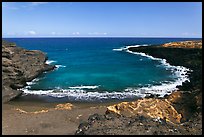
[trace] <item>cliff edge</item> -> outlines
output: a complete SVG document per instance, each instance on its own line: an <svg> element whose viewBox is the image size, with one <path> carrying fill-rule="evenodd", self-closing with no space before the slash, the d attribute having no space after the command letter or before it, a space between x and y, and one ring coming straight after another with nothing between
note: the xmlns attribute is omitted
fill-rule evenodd
<svg viewBox="0 0 204 137"><path fill-rule="evenodd" d="M136 47L132 47L128 48L129 51L136 52L141 52L154 57L159 58L166 59L168 63L172 65L179 66L183 66L188 68L193 71L187 73L191 82L186 81L182 83L182 86L177 86L179 90L172 93L168 95L163 98L158 98L154 96L141 99L131 102L124 102L117 104L112 105L107 107L106 114L103 115L95 114L89 117L87 122L82 122L79 126L76 132L77 135L201 135L202 133L202 41L186 41L182 42L175 42L159 45L146 46Z"/></svg>
<svg viewBox="0 0 204 137"><path fill-rule="evenodd" d="M9 101L22 94L22 91L17 89L24 87L25 85L26 87L26 82L30 81L37 77L42 73L45 71L49 71L54 69L55 67L56 66L46 64L47 56L43 52L36 50L27 50L17 46L16 45L15 43L8 42L4 40L2 40L2 102L4 103Z"/></svg>

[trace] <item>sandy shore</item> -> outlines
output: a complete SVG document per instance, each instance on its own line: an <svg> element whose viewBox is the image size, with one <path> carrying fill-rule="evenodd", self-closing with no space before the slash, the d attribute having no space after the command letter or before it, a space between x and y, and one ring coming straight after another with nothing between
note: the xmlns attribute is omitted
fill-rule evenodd
<svg viewBox="0 0 204 137"><path fill-rule="evenodd" d="M87 103L82 102L80 103L67 102L65 103L63 99L58 99L56 103L52 98L37 97L33 95L29 97L21 97L2 105L2 134L5 135L73 135L77 131L83 131L82 133L87 135L92 134L141 134L151 134L159 134L163 135L168 134L181 134L200 135L202 132L202 88L201 84L202 80L201 74L202 62L201 58L202 54L201 49L185 50L168 48L168 50L161 48L155 51L154 47L143 47L139 49L131 49L135 52L139 52L139 50L146 50L146 52L155 57L168 59L167 60L175 65L181 65L192 69L193 71L190 76L190 83L184 83L178 88L182 91L188 91L173 97L173 104L178 112L185 116L184 122L177 127L161 122L159 124L154 121L142 118L142 119L138 118L116 117L104 117L104 113L106 112L108 106L119 103L118 101L111 101L111 103L101 103L97 102ZM90 118L91 124L87 125L87 121L90 115L96 114L97 113L98 120ZM78 129L78 126L85 121L85 123ZM151 131L147 127L151 128Z"/></svg>
<svg viewBox="0 0 204 137"><path fill-rule="evenodd" d="M5 135L71 135L75 134L76 131L80 123L87 120L89 116L94 114L96 113L100 114L104 114L108 105L113 104L111 103L72 103L72 106L73 105L71 109L57 110L55 108L58 103L48 103L23 101L15 102L11 102L2 105L2 134ZM34 113L37 112L39 113Z"/></svg>

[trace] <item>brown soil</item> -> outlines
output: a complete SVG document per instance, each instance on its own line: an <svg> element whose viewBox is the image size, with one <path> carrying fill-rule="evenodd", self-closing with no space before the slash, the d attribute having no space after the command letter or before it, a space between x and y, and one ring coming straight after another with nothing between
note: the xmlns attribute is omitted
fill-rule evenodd
<svg viewBox="0 0 204 137"><path fill-rule="evenodd" d="M83 104L81 103L72 104L66 103L62 104L50 103L23 102L18 102L20 103L14 102L9 102L11 103L3 104L2 109L3 110L2 115L2 134L5 135L71 135L75 134L79 124L86 120L91 115L95 113L104 114L106 110L107 104L102 104L95 105L88 103Z"/></svg>

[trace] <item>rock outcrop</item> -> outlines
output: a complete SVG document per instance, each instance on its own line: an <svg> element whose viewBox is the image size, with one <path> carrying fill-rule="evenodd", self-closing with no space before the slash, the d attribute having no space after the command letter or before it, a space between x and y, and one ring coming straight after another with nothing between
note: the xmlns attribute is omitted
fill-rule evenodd
<svg viewBox="0 0 204 137"><path fill-rule="evenodd" d="M136 101L130 102L124 102L107 107L107 109L106 113L114 113L125 116L130 117L137 115L143 116L146 117L157 118L165 120L172 123L180 123L181 118L182 118L181 114L178 113L172 105L167 99L160 99L148 98L144 98Z"/></svg>
<svg viewBox="0 0 204 137"><path fill-rule="evenodd" d="M56 66L46 64L47 56L43 52L36 50L27 50L17 46L15 45L17 44L13 43L7 42L3 40L2 43L2 102L6 102L11 100L16 97L22 94L22 91L18 90L18 89L23 87L26 86L26 82L30 81L37 77L42 73L45 71L49 71L54 69L55 67Z"/></svg>
<svg viewBox="0 0 204 137"><path fill-rule="evenodd" d="M166 43L161 46L165 47L178 48L197 48L201 49L202 47L202 41L200 40L196 41L188 41L174 42Z"/></svg>
<svg viewBox="0 0 204 137"><path fill-rule="evenodd" d="M145 117L140 115L136 115L132 117L127 117L115 114L116 113L110 113L102 115L96 114L92 115L89 117L87 122L83 122L79 125L78 129L75 134L78 135L202 135L202 114L196 115L197 119L191 119L187 122L185 122L181 124L174 124L164 121L166 120L161 119L157 119Z"/></svg>
<svg viewBox="0 0 204 137"><path fill-rule="evenodd" d="M129 48L130 51L135 52L140 52L159 58L166 59L169 64L176 66L183 66L192 70L188 72L188 76L191 82L187 81L183 82L181 86L177 86L177 87L180 91L169 96L174 98L173 106L182 113L183 114L181 115L187 116L186 119L189 119L190 112L193 113L197 111L201 111L202 107L202 41L190 41L184 42L186 41L182 42L174 42L181 46L172 47L170 46L163 46L167 44L165 44L152 46L140 47L134 47ZM199 44L200 48L191 48L194 47L198 47ZM186 115L182 112L187 112ZM186 44L188 44L189 43L188 47Z"/></svg>
<svg viewBox="0 0 204 137"><path fill-rule="evenodd" d="M182 86L178 86L179 90L163 98L149 98L140 99L136 101L132 102L124 102L107 107L106 114L102 115L95 114L89 117L88 122L84 122L80 124L76 132L77 136L81 134L86 135L151 135L202 135L202 41L188 41L186 42L178 42L159 45L140 47L131 47L127 49L133 52L142 52L157 58L161 58L166 59L168 63L172 65L179 66L183 66L189 68L194 71L187 73L189 74L190 82L187 81L182 83Z"/></svg>

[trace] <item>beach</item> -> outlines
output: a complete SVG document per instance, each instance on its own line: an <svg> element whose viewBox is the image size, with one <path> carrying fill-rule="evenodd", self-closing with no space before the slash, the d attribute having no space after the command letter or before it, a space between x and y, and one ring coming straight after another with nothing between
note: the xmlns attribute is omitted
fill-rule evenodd
<svg viewBox="0 0 204 137"><path fill-rule="evenodd" d="M56 109L54 109L58 103L54 103L24 102L11 102L3 105L2 112L2 134L5 135L74 135L80 123L87 120L88 117L96 113L100 114L104 114L106 110L106 107L111 104L96 104L98 105L87 103L79 103L71 104L74 106L70 109L54 110ZM46 110L44 111L41 110Z"/></svg>
<svg viewBox="0 0 204 137"><path fill-rule="evenodd" d="M38 77L39 73L36 73L34 68L32 71L36 74L31 79L27 74L28 80L26 80L22 77L25 73L18 75L21 71L25 71L25 67L18 70L15 78L20 81L16 83L14 82L10 74L13 72L7 71L10 68L5 64L12 60L15 65L16 61L11 59L7 49L3 49L8 53L4 55L4 69L5 89L2 90L5 96L2 96L2 109L2 134L5 135L73 135L86 135L93 134L112 135L123 134L150 135L154 134L161 135L181 135L202 134L202 90L201 85L202 77L200 77L202 65L202 61L200 57L202 54L200 47L191 49L185 46L185 48L181 47L177 48L171 46L168 48L161 45L157 45L153 46L137 47L131 46L127 49L133 52L141 52L152 56L158 58L166 59L171 65L180 65L188 68L194 71L187 72L189 77L190 81L186 81L180 86L178 86L179 90L163 97L159 97L155 94L153 94L144 98L124 102L121 100L105 102L52 102L47 102L37 95L33 95L24 98L19 95L10 94L10 88L12 93L19 92L16 87L22 87L26 85L26 81ZM43 65L46 61L47 58L42 53L42 63L35 60L32 60L41 67L40 73L55 68L52 66ZM30 57L30 51L22 51L29 54L29 58L39 52L34 50ZM12 49L16 46L10 45L9 47ZM22 55L18 52L15 56ZM22 66L28 66L28 64Z"/></svg>
<svg viewBox="0 0 204 137"><path fill-rule="evenodd" d="M2 91L2 135L202 135L202 61L202 2L77 2L5 2L2 5Z"/></svg>

